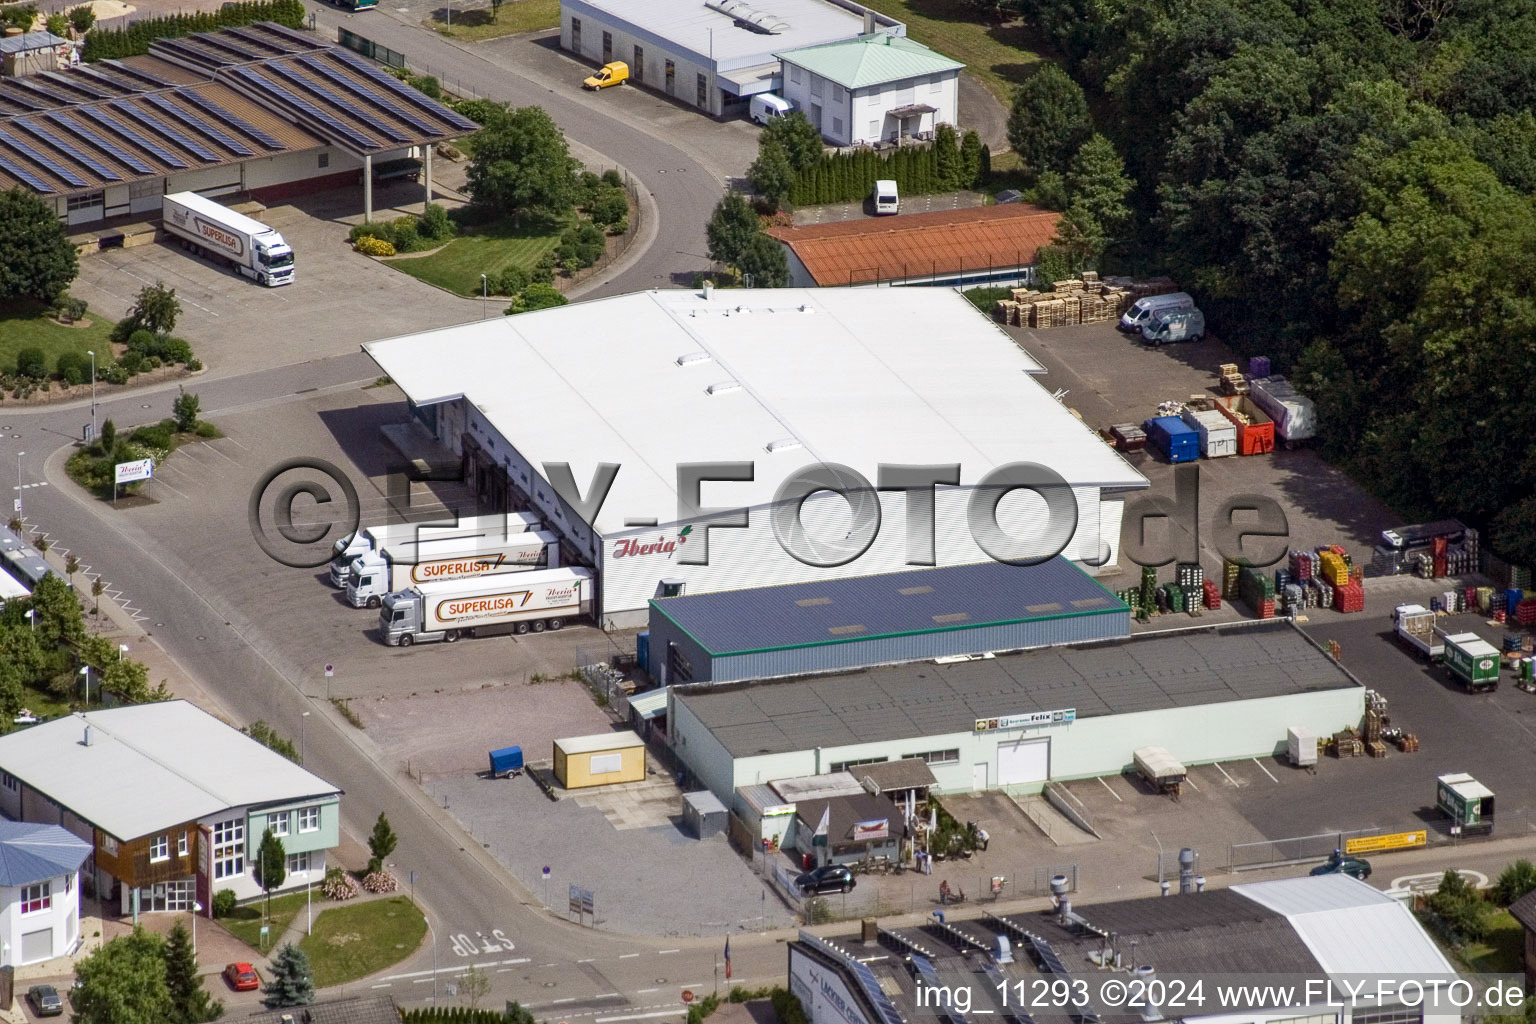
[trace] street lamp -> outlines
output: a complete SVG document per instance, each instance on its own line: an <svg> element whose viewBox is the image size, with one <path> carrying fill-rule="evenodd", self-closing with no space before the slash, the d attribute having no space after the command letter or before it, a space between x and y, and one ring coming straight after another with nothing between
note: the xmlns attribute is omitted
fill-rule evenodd
<svg viewBox="0 0 1536 1024"><path fill-rule="evenodd" d="M32 632L35 633L35 626L36 610L29 607L24 614L30 623Z"/></svg>
<svg viewBox="0 0 1536 1024"><path fill-rule="evenodd" d="M91 440L95 442L97 430L97 412L95 382L96 378L95 371L95 354L93 350L88 350L91 366L91 406L92 424Z"/></svg>
<svg viewBox="0 0 1536 1024"><path fill-rule="evenodd" d="M197 917L204 909L202 904L195 902L193 904L192 927L192 951L195 959L197 950L196 933L196 923Z"/></svg>
<svg viewBox="0 0 1536 1024"><path fill-rule="evenodd" d="M488 279L486 274L481 273L482 285L482 318L484 318L488 297Z"/></svg>
<svg viewBox="0 0 1536 1024"><path fill-rule="evenodd" d="M124 654L128 653L130 649L127 644L118 644L118 660L121 661Z"/></svg>
<svg viewBox="0 0 1536 1024"><path fill-rule="evenodd" d="M15 503L15 511L18 516L22 513L22 458L26 453L18 450L17 457L17 470L16 474L17 484L17 497Z"/></svg>
<svg viewBox="0 0 1536 1024"><path fill-rule="evenodd" d="M79 670L78 674L84 677L85 681L85 705L88 709L89 703L89 696L90 666L84 664Z"/></svg>
<svg viewBox="0 0 1536 1024"><path fill-rule="evenodd" d="M310 711L304 711L301 716L301 757L300 764L303 765L305 761L305 721L310 715Z"/></svg>

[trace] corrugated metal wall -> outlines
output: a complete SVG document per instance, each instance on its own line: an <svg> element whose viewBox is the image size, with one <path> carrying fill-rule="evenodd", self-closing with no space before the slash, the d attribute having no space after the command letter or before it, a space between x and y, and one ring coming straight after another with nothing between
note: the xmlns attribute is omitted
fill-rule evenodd
<svg viewBox="0 0 1536 1024"><path fill-rule="evenodd" d="M653 613L650 618L650 674L660 685L683 685L690 682L711 681L711 660L709 654L685 632L664 615ZM674 648L691 670L691 679L674 678L678 673L673 670Z"/></svg>

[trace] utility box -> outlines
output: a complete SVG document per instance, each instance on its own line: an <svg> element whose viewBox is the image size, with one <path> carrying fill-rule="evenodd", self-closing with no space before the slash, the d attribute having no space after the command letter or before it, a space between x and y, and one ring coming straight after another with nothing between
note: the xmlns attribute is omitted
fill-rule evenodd
<svg viewBox="0 0 1536 1024"><path fill-rule="evenodd" d="M1494 806L1494 793L1465 772L1437 777L1436 806L1451 818L1453 830L1462 834L1491 832L1493 828Z"/></svg>
<svg viewBox="0 0 1536 1024"><path fill-rule="evenodd" d="M683 816L685 829L701 840L722 832L726 830L728 813L726 807L709 790L684 794Z"/></svg>
<svg viewBox="0 0 1536 1024"><path fill-rule="evenodd" d="M1298 767L1308 767L1316 765L1318 758L1318 744L1316 735L1301 727L1289 727L1288 732L1288 757L1291 763Z"/></svg>
<svg viewBox="0 0 1536 1024"><path fill-rule="evenodd" d="M620 783L643 781L646 776L645 748L643 740L633 731L622 731L555 740L553 753L554 771L557 782L568 790Z"/></svg>

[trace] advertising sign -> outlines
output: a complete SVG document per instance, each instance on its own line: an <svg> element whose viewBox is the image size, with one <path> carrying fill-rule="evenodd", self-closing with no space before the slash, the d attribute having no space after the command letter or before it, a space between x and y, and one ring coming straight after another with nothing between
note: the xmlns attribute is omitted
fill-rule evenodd
<svg viewBox="0 0 1536 1024"><path fill-rule="evenodd" d="M1422 847L1427 845L1427 829L1407 832L1352 838L1345 841L1344 853L1352 855L1366 853Z"/></svg>
<svg viewBox="0 0 1536 1024"><path fill-rule="evenodd" d="M858 822L853 825L853 840L858 842L882 840L889 837L889 828L887 819Z"/></svg>
<svg viewBox="0 0 1536 1024"><path fill-rule="evenodd" d="M119 485L152 478L153 474L153 459L147 458L118 464L115 467L115 482Z"/></svg>
<svg viewBox="0 0 1536 1024"><path fill-rule="evenodd" d="M1020 728L1069 724L1075 721L1076 709L1066 709L1053 711L1034 712L996 718L976 719L974 728L976 732L982 732Z"/></svg>

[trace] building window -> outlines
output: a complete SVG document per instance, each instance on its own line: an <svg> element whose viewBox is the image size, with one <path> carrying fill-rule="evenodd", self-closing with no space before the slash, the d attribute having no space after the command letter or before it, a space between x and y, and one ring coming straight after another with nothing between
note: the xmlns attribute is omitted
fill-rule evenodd
<svg viewBox="0 0 1536 1024"><path fill-rule="evenodd" d="M841 762L833 762L830 769L832 773L842 772L858 766L873 764L884 763L888 761L889 757L870 757L872 758L858 759Z"/></svg>
<svg viewBox="0 0 1536 1024"><path fill-rule="evenodd" d="M213 830L213 850L212 854L214 875L215 879L235 878L244 872L245 826L243 818L235 818L215 823Z"/></svg>
<svg viewBox="0 0 1536 1024"><path fill-rule="evenodd" d="M142 912L188 911L193 909L195 881L188 879L142 887L137 890L138 900L138 909Z"/></svg>
<svg viewBox="0 0 1536 1024"><path fill-rule="evenodd" d="M318 831L320 827L320 809L317 805L298 809L298 831L301 833Z"/></svg>
<svg viewBox="0 0 1536 1024"><path fill-rule="evenodd" d="M189 837L187 831L183 831L179 834L177 846L177 853L178 857L183 857L187 856L188 852Z"/></svg>
<svg viewBox="0 0 1536 1024"><path fill-rule="evenodd" d="M74 875L72 874L64 875L65 879L65 890L67 894L73 892L73 885Z"/></svg>
<svg viewBox="0 0 1536 1024"><path fill-rule="evenodd" d="M813 98L821 98L823 94L823 90L824 80L818 75L812 72L811 76L810 91Z"/></svg>
<svg viewBox="0 0 1536 1024"><path fill-rule="evenodd" d="M318 155L318 167L323 169L329 166L329 152L323 152Z"/></svg>
<svg viewBox="0 0 1536 1024"><path fill-rule="evenodd" d="M30 914L48 910L51 906L51 896L50 883L45 882L21 887L21 896L20 901L22 914Z"/></svg>
<svg viewBox="0 0 1536 1024"><path fill-rule="evenodd" d="M631 72L633 78L638 82L644 83L644 49L640 46L635 44Z"/></svg>
<svg viewBox="0 0 1536 1024"><path fill-rule="evenodd" d="M109 855L115 856L118 852L118 842L112 837L104 834L101 839L101 848Z"/></svg>
<svg viewBox="0 0 1536 1024"><path fill-rule="evenodd" d="M0 784L3 784L4 788L15 792L19 792L20 785L18 779L8 773L0 773Z"/></svg>
<svg viewBox="0 0 1536 1024"><path fill-rule="evenodd" d="M843 120L839 117L832 118L833 134L835 138L841 139L843 134Z"/></svg>
<svg viewBox="0 0 1536 1024"><path fill-rule="evenodd" d="M67 199L67 210L72 211L94 208L104 205L104 192L98 191L80 195L72 196Z"/></svg>
<svg viewBox="0 0 1536 1024"><path fill-rule="evenodd" d="M290 823L289 813L285 811L268 817L267 824L276 837L285 837L289 835Z"/></svg>
<svg viewBox="0 0 1536 1024"><path fill-rule="evenodd" d="M839 104L843 102L843 91L841 86L835 84L832 86L831 95L832 101Z"/></svg>
<svg viewBox="0 0 1536 1024"><path fill-rule="evenodd" d="M879 124L877 120L872 120L869 122L868 135L871 138L879 136Z"/></svg>
<svg viewBox="0 0 1536 1024"><path fill-rule="evenodd" d="M605 30L602 34L602 59L605 64L612 60L612 33Z"/></svg>
<svg viewBox="0 0 1536 1024"><path fill-rule="evenodd" d="M573 17L571 20L571 35L572 41L571 46L573 51L581 53L581 30L582 28L580 19Z"/></svg>
<svg viewBox="0 0 1536 1024"><path fill-rule="evenodd" d="M696 106L708 108L708 81L707 76L703 73L696 74Z"/></svg>
<svg viewBox="0 0 1536 1024"><path fill-rule="evenodd" d="M1384 1007L1374 1011L1364 1012L1357 1011L1351 1014L1354 1024L1421 1024L1424 1018L1422 1008L1412 1009L1401 1007Z"/></svg>
<svg viewBox="0 0 1536 1024"><path fill-rule="evenodd" d="M169 835L161 835L153 838L150 844L150 862L157 862L169 859Z"/></svg>
<svg viewBox="0 0 1536 1024"><path fill-rule="evenodd" d="M958 748L903 755L903 759L923 759L929 766L955 764L959 763L960 753Z"/></svg>
<svg viewBox="0 0 1536 1024"><path fill-rule="evenodd" d="M164 194L164 183L162 179L148 179L130 183L130 199L140 199Z"/></svg>
<svg viewBox="0 0 1536 1024"><path fill-rule="evenodd" d="M934 74L930 80L930 93L941 93L943 76L939 74Z"/></svg>
<svg viewBox="0 0 1536 1024"><path fill-rule="evenodd" d="M794 84L801 84L802 79L801 74L801 70L798 66L790 65L790 81Z"/></svg>
<svg viewBox="0 0 1536 1024"><path fill-rule="evenodd" d="M286 859L286 872L290 874L297 873L307 873L310 869L310 852L307 851L288 855Z"/></svg>

